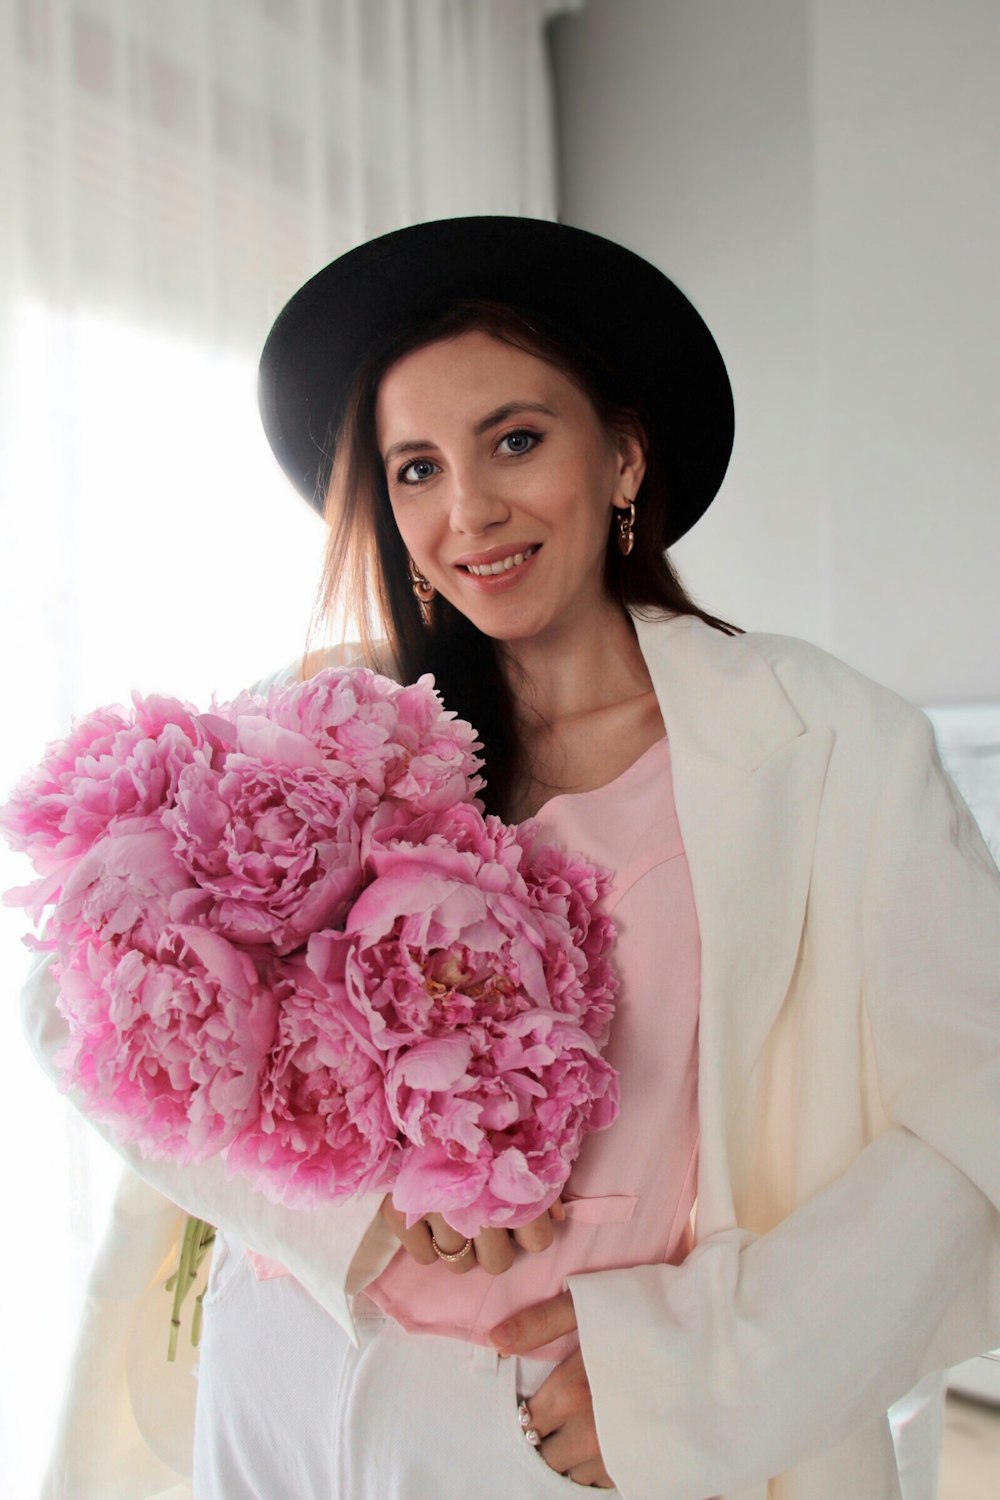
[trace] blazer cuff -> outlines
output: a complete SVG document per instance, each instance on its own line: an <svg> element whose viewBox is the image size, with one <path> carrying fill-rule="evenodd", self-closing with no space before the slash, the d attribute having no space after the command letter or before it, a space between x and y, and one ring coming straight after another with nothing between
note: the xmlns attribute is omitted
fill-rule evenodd
<svg viewBox="0 0 1000 1500"><path fill-rule="evenodd" d="M1000 1216L964 1173L911 1133L897 1126L864 1149L849 1170L759 1238L736 1227L705 1238L679 1267L661 1264L592 1272L569 1277L602 1451L608 1471L627 1500L654 1500L667 1473L673 1500L700 1500L762 1482L794 1466L815 1461L878 1418L925 1373L947 1367L995 1342L1000 1323ZM850 1492L882 1493L874 1481Z"/></svg>

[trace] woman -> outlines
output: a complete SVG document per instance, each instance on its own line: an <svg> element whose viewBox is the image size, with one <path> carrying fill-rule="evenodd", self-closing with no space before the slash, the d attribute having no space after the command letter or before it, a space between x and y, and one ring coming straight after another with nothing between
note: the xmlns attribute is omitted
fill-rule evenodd
<svg viewBox="0 0 1000 1500"><path fill-rule="evenodd" d="M623 989L611 1045L622 1074L623 1118L586 1144L560 1207L514 1238L489 1230L468 1243L437 1219L408 1230L390 1200L370 1196L344 1209L294 1215L257 1202L212 1165L187 1173L137 1162L144 1178L224 1230L206 1314L195 1495L534 1496L574 1482L641 1497L819 1500L900 1495L885 1408L924 1375L997 1341L1000 1257L996 993L1000 903L996 870L938 763L927 721L897 698L802 642L740 634L694 607L661 554L711 503L728 461L733 419L725 371L707 329L673 284L628 251L575 229L521 220L455 220L403 230L346 255L300 291L276 323L261 363L262 412L277 457L310 500L329 490L329 590L344 577L380 605L389 633L387 666L404 680L433 669L447 704L475 723L485 743L491 805L509 819L537 813L545 832L613 867ZM293 1277L252 1278L242 1247L277 1258Z"/></svg>

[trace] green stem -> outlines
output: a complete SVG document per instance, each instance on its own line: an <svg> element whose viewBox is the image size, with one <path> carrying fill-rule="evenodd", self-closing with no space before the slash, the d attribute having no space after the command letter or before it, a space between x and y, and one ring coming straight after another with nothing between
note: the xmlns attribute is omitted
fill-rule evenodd
<svg viewBox="0 0 1000 1500"><path fill-rule="evenodd" d="M215 1240L214 1226L192 1216L188 1216L182 1238L178 1268L166 1283L167 1290L173 1292L167 1360L175 1362L184 1300L194 1283L205 1255ZM201 1331L201 1294L198 1295L192 1320L192 1342L197 1346Z"/></svg>
<svg viewBox="0 0 1000 1500"><path fill-rule="evenodd" d="M203 1323L203 1309L204 1289L196 1298L192 1318L191 1339L193 1347L199 1347Z"/></svg>

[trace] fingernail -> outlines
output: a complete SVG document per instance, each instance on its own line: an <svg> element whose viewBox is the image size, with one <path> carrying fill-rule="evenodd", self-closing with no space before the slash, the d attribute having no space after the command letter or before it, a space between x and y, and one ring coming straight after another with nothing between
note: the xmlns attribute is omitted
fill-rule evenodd
<svg viewBox="0 0 1000 1500"><path fill-rule="evenodd" d="M561 1201L557 1200L551 1206L549 1210L550 1217L558 1222L564 1222L566 1218L566 1213Z"/></svg>
<svg viewBox="0 0 1000 1500"><path fill-rule="evenodd" d="M490 1341L496 1346L507 1346L513 1343L515 1334L515 1325L509 1322L497 1326L489 1334Z"/></svg>

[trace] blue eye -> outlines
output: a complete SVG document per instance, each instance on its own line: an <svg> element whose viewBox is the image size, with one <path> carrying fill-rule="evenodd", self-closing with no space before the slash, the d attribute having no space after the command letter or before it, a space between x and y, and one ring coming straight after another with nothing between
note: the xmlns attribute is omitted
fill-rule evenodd
<svg viewBox="0 0 1000 1500"><path fill-rule="evenodd" d="M424 459L417 459L409 462L401 467L397 474L397 478L400 483L410 485L419 484L426 481L438 467L432 461ZM406 477L413 471L413 477Z"/></svg>
<svg viewBox="0 0 1000 1500"><path fill-rule="evenodd" d="M508 453L512 456L517 456L532 451L542 440L542 435L525 429L518 429L505 435L498 442L498 450L506 443Z"/></svg>

